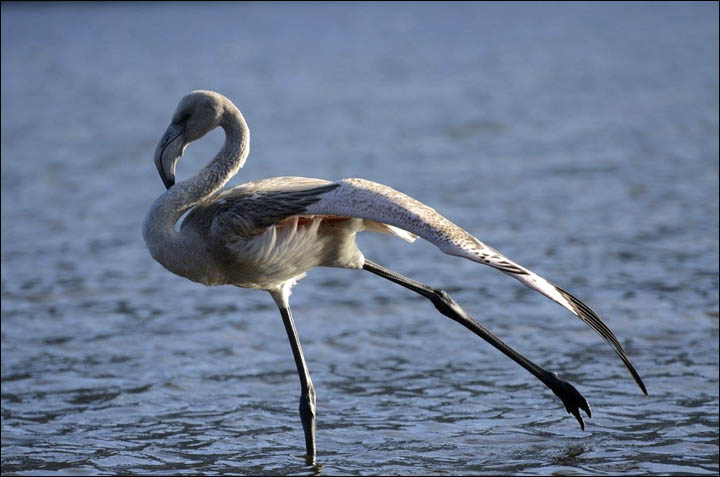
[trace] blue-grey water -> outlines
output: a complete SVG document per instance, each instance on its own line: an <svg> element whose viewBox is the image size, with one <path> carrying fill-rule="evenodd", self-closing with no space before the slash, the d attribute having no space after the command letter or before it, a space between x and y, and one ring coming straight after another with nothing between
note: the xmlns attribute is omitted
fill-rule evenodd
<svg viewBox="0 0 720 477"><path fill-rule="evenodd" d="M256 3L190 4L2 4L2 474L92 474L718 474L718 3L506 4L481 3L311 4ZM427 242L409 244L389 236L365 234L358 239L367 257L431 285L444 287L472 315L522 353L576 385L592 405L593 416L584 432L542 384L480 339L440 314L424 299L367 272L315 269L294 289L292 307L318 396L318 466L306 467L298 412L299 381L279 314L267 293L230 287L207 288L170 274L149 257L139 230L149 204L164 190L151 156L180 97L194 89L214 89L230 97L244 113L252 131L251 159L231 184L269 176L360 177L385 183L430 205L484 241L585 300L617 334L648 386L645 398L606 342L565 310L493 269L445 255ZM218 131L189 147L177 173L180 179L193 174L219 147L224 136Z"/></svg>

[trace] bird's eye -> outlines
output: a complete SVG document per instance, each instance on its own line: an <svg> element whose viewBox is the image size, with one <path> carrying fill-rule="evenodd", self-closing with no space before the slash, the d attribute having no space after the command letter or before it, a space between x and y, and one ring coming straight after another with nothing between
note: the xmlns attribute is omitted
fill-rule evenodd
<svg viewBox="0 0 720 477"><path fill-rule="evenodd" d="M190 117L191 116L190 113L186 113L181 116L174 119L173 122L175 124L179 124L187 121Z"/></svg>

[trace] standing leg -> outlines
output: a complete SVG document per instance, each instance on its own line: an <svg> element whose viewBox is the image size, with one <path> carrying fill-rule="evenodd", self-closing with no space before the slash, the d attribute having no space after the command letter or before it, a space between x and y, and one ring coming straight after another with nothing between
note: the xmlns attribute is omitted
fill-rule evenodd
<svg viewBox="0 0 720 477"><path fill-rule="evenodd" d="M579 410L583 409L590 418L591 413L588 403L582 395L569 383L559 379L555 373L548 372L535 364L514 350L468 315L444 290L431 287L402 275L379 265L366 259L363 269L394 282L419 294L429 299L442 314L461 324L488 342L528 371L553 391L563 402L568 413L575 416L584 431L585 426Z"/></svg>
<svg viewBox="0 0 720 477"><path fill-rule="evenodd" d="M316 401L315 392L305 360L290 308L289 306L282 306L278 302L279 308L290 343L297 368L301 386L301 393L299 405L299 411L304 432L308 462L314 465L316 455L315 432Z"/></svg>

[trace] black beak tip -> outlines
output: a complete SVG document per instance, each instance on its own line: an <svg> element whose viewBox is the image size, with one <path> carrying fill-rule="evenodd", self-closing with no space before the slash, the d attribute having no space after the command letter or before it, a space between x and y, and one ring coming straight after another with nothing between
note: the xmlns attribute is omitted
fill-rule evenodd
<svg viewBox="0 0 720 477"><path fill-rule="evenodd" d="M175 178L173 177L165 177L163 174L162 179L164 184L168 190L175 184Z"/></svg>

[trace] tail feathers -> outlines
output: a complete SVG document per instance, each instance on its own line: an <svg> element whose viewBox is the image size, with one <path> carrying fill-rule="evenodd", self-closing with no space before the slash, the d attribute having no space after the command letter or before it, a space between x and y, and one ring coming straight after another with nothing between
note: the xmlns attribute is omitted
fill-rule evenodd
<svg viewBox="0 0 720 477"><path fill-rule="evenodd" d="M365 226L366 230L382 233L390 234L398 237L408 242L413 242L417 239L417 235L397 227L368 219L364 219L363 222Z"/></svg>

